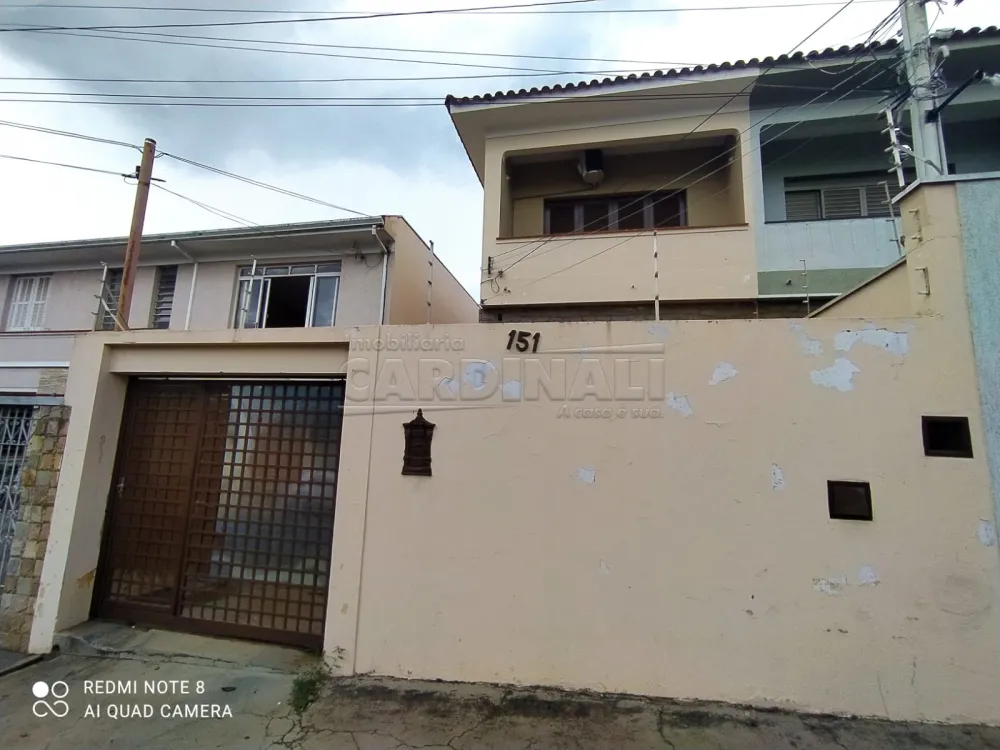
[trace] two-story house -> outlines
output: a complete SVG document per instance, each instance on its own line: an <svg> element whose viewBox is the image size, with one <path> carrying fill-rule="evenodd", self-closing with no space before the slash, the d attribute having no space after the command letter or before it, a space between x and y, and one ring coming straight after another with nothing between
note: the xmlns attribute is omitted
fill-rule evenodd
<svg viewBox="0 0 1000 750"><path fill-rule="evenodd" d="M344 327L366 325L476 322L478 305L402 216L375 216L342 220L156 235L143 238L128 322L129 328L198 331L243 328L285 328ZM18 488L28 442L38 409L62 404L74 338L83 332L115 330L126 237L0 246L0 571L4 567L18 512Z"/></svg>
<svg viewBox="0 0 1000 750"><path fill-rule="evenodd" d="M885 43L516 91L446 100L452 119L484 188L481 320L652 319L658 297L661 317L672 318L803 316L897 261L905 251L891 200L902 188L889 153L887 108L906 142L909 123L902 102L907 91L901 45ZM942 114L950 173L1000 169L1000 89L979 84L966 89ZM1000 30L993 27L945 35L933 44L949 49L943 70L951 84L961 83L978 70L1000 70ZM913 161L903 162L902 177L911 182Z"/></svg>

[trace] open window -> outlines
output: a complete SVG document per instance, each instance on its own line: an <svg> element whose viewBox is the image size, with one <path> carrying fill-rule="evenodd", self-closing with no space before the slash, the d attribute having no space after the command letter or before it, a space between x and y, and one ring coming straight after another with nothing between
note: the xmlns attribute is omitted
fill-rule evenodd
<svg viewBox="0 0 1000 750"><path fill-rule="evenodd" d="M240 269L238 300L234 324L238 328L286 328L334 326L340 278L341 264L337 262L325 264L244 267Z"/></svg>

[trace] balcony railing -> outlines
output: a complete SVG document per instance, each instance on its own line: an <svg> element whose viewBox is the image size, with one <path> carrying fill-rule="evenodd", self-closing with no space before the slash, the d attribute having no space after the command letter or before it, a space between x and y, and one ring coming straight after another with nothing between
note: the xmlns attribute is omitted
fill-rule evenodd
<svg viewBox="0 0 1000 750"><path fill-rule="evenodd" d="M758 270L763 271L801 269L804 260L808 269L880 268L890 265L900 257L901 251L898 241L898 233L893 220L885 218L862 218L858 219L771 223L765 224L763 247L758 248Z"/></svg>
<svg viewBox="0 0 1000 750"><path fill-rule="evenodd" d="M579 235L495 240L485 253L492 258L493 277L484 274L483 295L486 305L652 301L654 293L653 233L644 231L595 233ZM665 229L657 233L659 292L661 299L723 299L756 297L757 290L752 231L745 225L736 226Z"/></svg>

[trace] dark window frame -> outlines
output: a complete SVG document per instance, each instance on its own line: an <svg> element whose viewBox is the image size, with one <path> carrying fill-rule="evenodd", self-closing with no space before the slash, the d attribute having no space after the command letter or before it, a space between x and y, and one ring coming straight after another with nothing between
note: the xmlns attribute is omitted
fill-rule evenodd
<svg viewBox="0 0 1000 750"><path fill-rule="evenodd" d="M871 487L869 482L836 480L828 480L827 484L828 494L828 505L829 517L834 520L874 521ZM840 500L837 496L837 490L843 490L852 491L863 488L865 502L867 506L867 513L861 514L843 512L842 508L837 507Z"/></svg>
<svg viewBox="0 0 1000 750"><path fill-rule="evenodd" d="M921 420L924 455L930 457L963 458L974 459L971 430L968 417L958 416L933 416L923 415ZM935 425L959 425L964 427L964 435L962 435L962 448L938 448L932 447L932 430Z"/></svg>
<svg viewBox="0 0 1000 750"><path fill-rule="evenodd" d="M649 231L656 230L688 227L688 207L686 189L671 191L662 191L654 193L591 195L576 197L552 198L544 200L543 217L543 236L551 236L555 234L592 234ZM574 212L574 228L569 232L553 232L551 228L551 211L555 208L571 208ZM655 219L656 204L664 200L677 201L679 210L669 218L676 218L677 222L657 225ZM604 202L606 206L607 226L590 227L585 219L586 206ZM642 215L642 227L619 228L620 212L627 218L637 215ZM640 212L639 201L643 201Z"/></svg>

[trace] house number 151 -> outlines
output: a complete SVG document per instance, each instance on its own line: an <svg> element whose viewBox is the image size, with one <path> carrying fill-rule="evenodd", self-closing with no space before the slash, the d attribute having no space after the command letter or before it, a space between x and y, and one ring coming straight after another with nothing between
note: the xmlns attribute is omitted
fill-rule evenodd
<svg viewBox="0 0 1000 750"><path fill-rule="evenodd" d="M532 332L511 330L508 337L507 350L514 348L519 352L523 353L528 351L531 346L531 352L536 354L540 338L540 333L536 331L533 335Z"/></svg>

